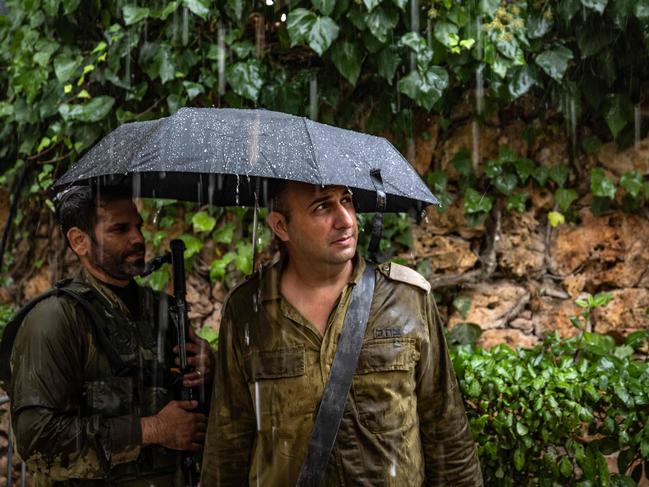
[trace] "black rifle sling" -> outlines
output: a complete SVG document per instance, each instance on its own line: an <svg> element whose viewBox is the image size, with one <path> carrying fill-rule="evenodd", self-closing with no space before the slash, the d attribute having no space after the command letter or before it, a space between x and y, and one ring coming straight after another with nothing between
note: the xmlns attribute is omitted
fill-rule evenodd
<svg viewBox="0 0 649 487"><path fill-rule="evenodd" d="M337 343L334 357L315 422L308 448L297 483L298 487L318 487L322 482L341 421L357 364L368 320L375 284L375 266L368 262L360 281L352 291L351 300Z"/></svg>

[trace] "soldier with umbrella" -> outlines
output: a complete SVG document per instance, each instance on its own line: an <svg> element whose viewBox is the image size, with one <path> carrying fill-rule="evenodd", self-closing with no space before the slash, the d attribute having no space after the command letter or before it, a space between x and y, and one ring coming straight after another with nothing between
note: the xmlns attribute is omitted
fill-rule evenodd
<svg viewBox="0 0 649 487"><path fill-rule="evenodd" d="M90 182L98 187L129 186L136 196L176 198L220 205L271 205L269 224L284 246L283 259L264 274L258 273L231 296L225 310L208 447L205 458L204 486L251 481L267 484L300 483L308 486L343 478L349 483L449 481L455 485L478 485L479 468L436 311L424 278L395 264L375 267L356 256L356 211L377 211L373 227L373 246L378 244L383 212L416 209L437 202L408 163L386 140L321 124L302 118L261 110L184 109L165 119L123 125L107 136L55 184L58 189ZM184 276L174 269L175 303L182 304ZM182 329L184 308L176 305L176 322ZM182 261L176 248L171 260ZM100 408L99 417L111 416Z"/></svg>

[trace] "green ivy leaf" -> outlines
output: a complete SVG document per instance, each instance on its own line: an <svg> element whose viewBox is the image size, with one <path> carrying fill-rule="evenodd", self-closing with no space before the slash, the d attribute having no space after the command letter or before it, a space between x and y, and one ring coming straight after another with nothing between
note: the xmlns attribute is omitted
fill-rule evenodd
<svg viewBox="0 0 649 487"><path fill-rule="evenodd" d="M559 468L561 475L566 478L571 478L573 474L573 466L569 459L567 457L563 457L560 463Z"/></svg>
<svg viewBox="0 0 649 487"><path fill-rule="evenodd" d="M216 219L204 211L199 211L192 216L192 220L193 228L194 233L205 232L211 232L214 228L216 223Z"/></svg>
<svg viewBox="0 0 649 487"><path fill-rule="evenodd" d="M593 10L601 14L603 13L607 5L608 0L581 0L581 4L585 7Z"/></svg>
<svg viewBox="0 0 649 487"><path fill-rule="evenodd" d="M469 214L478 213L487 213L491 210L493 203L491 198L486 194L478 192L472 188L467 188L465 193L464 206L465 212Z"/></svg>
<svg viewBox="0 0 649 487"><path fill-rule="evenodd" d="M510 195L516 187L518 182L515 174L509 173L505 173L495 178L494 182L494 186L504 195Z"/></svg>
<svg viewBox="0 0 649 487"><path fill-rule="evenodd" d="M297 8L289 12L287 19L287 28L292 47L306 41L318 17L313 12L303 8Z"/></svg>
<svg viewBox="0 0 649 487"><path fill-rule="evenodd" d="M515 99L527 93L537 82L534 70L529 64L524 66L516 67L513 71L510 82L508 84L508 90L513 99Z"/></svg>
<svg viewBox="0 0 649 487"><path fill-rule="evenodd" d="M562 21L563 21L564 25L568 25L570 21L574 16L581 8L580 0L560 0L558 5L557 10Z"/></svg>
<svg viewBox="0 0 649 487"><path fill-rule="evenodd" d="M75 120L83 122L97 122L106 117L114 104L115 100L113 97L107 96L99 96L84 104L71 105L66 103L62 104L58 110L62 117L66 120Z"/></svg>
<svg viewBox="0 0 649 487"><path fill-rule="evenodd" d="M516 211L520 213L524 212L526 208L526 202L530 196L525 193L517 193L519 194L514 194L508 197L506 204L507 210L512 211Z"/></svg>
<svg viewBox="0 0 649 487"><path fill-rule="evenodd" d="M139 7L135 5L127 5L122 8L122 12L125 24L127 26L135 24L149 17L150 11L149 7Z"/></svg>
<svg viewBox="0 0 649 487"><path fill-rule="evenodd" d="M209 13L210 4L211 4L210 0L183 0L183 4L193 13L203 19L206 19Z"/></svg>
<svg viewBox="0 0 649 487"><path fill-rule="evenodd" d="M387 80L391 86L396 70L401 62L401 58L396 50L392 46L384 48L377 56L376 59L378 67L378 74Z"/></svg>
<svg viewBox="0 0 649 487"><path fill-rule="evenodd" d="M238 22L242 21L244 10L244 0L226 0L226 11L229 17Z"/></svg>
<svg viewBox="0 0 649 487"><path fill-rule="evenodd" d="M451 343L459 345L474 345L483 332L479 325L472 323L460 323L452 328L449 333L449 336ZM479 390L475 393L472 397L477 397L479 394ZM480 384L476 382L478 388Z"/></svg>
<svg viewBox="0 0 649 487"><path fill-rule="evenodd" d="M449 83L449 76L445 69L437 66L430 66L423 76L416 70L413 71L408 75L400 80L399 85L399 90L411 98L421 106L429 110L433 107L434 103L438 101L442 96Z"/></svg>
<svg viewBox="0 0 649 487"><path fill-rule="evenodd" d="M264 83L261 66L257 60L250 60L243 62L239 62L226 68L226 80L236 94L249 99L253 101L257 101L259 94Z"/></svg>
<svg viewBox="0 0 649 487"><path fill-rule="evenodd" d="M205 92L204 86L199 83L188 81L183 81L183 85L187 93L189 100L193 99L200 94Z"/></svg>
<svg viewBox="0 0 649 487"><path fill-rule="evenodd" d="M82 56L72 56L68 53L63 53L54 58L54 68L55 74L60 83L64 83L72 77L80 66L82 61Z"/></svg>
<svg viewBox="0 0 649 487"><path fill-rule="evenodd" d="M316 19L308 35L308 42L310 47L321 56L331 45L338 36L339 32L339 27L330 17L321 17Z"/></svg>
<svg viewBox="0 0 649 487"><path fill-rule="evenodd" d="M220 259L213 260L210 266L210 278L213 282L218 281L223 279L228 265L235 259L236 255L234 252L228 252Z"/></svg>
<svg viewBox="0 0 649 487"><path fill-rule="evenodd" d="M553 181L560 187L564 186L569 174L570 169L567 165L563 164L556 164L558 165L551 166L548 170L548 177Z"/></svg>
<svg viewBox="0 0 649 487"><path fill-rule="evenodd" d="M358 44L350 41L340 41L333 45L331 55L333 64L334 64L340 74L353 86L355 85L360 73L362 62L363 60L362 51Z"/></svg>
<svg viewBox="0 0 649 487"><path fill-rule="evenodd" d="M591 190L594 196L611 199L612 200L615 196L616 192L616 188L614 184L605 174L604 170L600 168L593 168L590 174L591 186Z"/></svg>
<svg viewBox="0 0 649 487"><path fill-rule="evenodd" d="M619 134L629 123L633 118L633 105L627 95L614 95L608 98L604 112L604 117L613 137L617 138Z"/></svg>
<svg viewBox="0 0 649 487"><path fill-rule="evenodd" d="M536 166L533 160L525 158L520 159L516 158L513 162L517 174L522 183L525 183L530 176L533 172Z"/></svg>
<svg viewBox="0 0 649 487"><path fill-rule="evenodd" d="M185 251L184 255L185 259L188 259L199 253L202 249L203 245L202 241L196 237L188 234L184 234L179 237L185 244Z"/></svg>
<svg viewBox="0 0 649 487"><path fill-rule="evenodd" d="M531 12L527 20L526 27L527 36L531 39L539 39L549 32L553 26L553 21L547 17L542 10L537 12Z"/></svg>
<svg viewBox="0 0 649 487"><path fill-rule="evenodd" d="M234 234L237 225L233 222L228 222L214 232L213 237L214 241L218 243L229 244L233 244Z"/></svg>
<svg viewBox="0 0 649 487"><path fill-rule="evenodd" d="M568 66L568 62L573 59L574 56L571 50L563 46L554 49L545 51L537 56L535 60L536 62L543 70L547 74L557 82L561 82Z"/></svg>
<svg viewBox="0 0 649 487"><path fill-rule="evenodd" d="M573 189L568 189L560 188L555 191L555 200L562 212L566 212L570 206L578 197L577 191Z"/></svg>
<svg viewBox="0 0 649 487"><path fill-rule="evenodd" d="M369 12L371 12L374 8L380 4L381 4L382 0L363 0L363 3Z"/></svg>
<svg viewBox="0 0 649 487"><path fill-rule="evenodd" d="M335 6L336 2L335 0L311 0L313 5L321 14L325 16L329 16L333 10Z"/></svg>
<svg viewBox="0 0 649 487"><path fill-rule="evenodd" d="M398 23L399 17L397 13L392 10L388 10L381 8L376 8L367 15L365 19L365 23L374 37L382 43L387 43L389 35Z"/></svg>
<svg viewBox="0 0 649 487"><path fill-rule="evenodd" d="M634 15L640 20L644 21L649 20L649 0L636 0L634 8Z"/></svg>
<svg viewBox="0 0 649 487"><path fill-rule="evenodd" d="M218 345L218 333L210 326L205 326L200 329L197 335L207 341L212 349L212 350L216 350Z"/></svg>
<svg viewBox="0 0 649 487"><path fill-rule="evenodd" d="M148 283L151 288L156 291L159 292L163 291L170 279L170 275L167 263L159 269L153 272L149 277Z"/></svg>
<svg viewBox="0 0 649 487"><path fill-rule="evenodd" d="M623 174L620 180L620 184L632 197L636 198L639 194L643 187L642 175L638 172L634 170L635 171L628 171Z"/></svg>
<svg viewBox="0 0 649 487"><path fill-rule="evenodd" d="M450 22L440 20L435 23L434 32L434 37L443 45L448 48L458 45L458 34L459 30L458 26Z"/></svg>
<svg viewBox="0 0 649 487"><path fill-rule="evenodd" d="M252 246L249 242L238 241L236 247L237 251L235 259L235 266L242 274L246 275L250 275L252 271Z"/></svg>
<svg viewBox="0 0 649 487"><path fill-rule="evenodd" d="M521 422L517 422L516 425L516 431L519 436L526 436L529 432L529 428L525 424Z"/></svg>
<svg viewBox="0 0 649 487"><path fill-rule="evenodd" d="M520 448L516 448L514 451L513 458L514 466L516 470L521 471L522 470L524 465L525 465L525 452L524 450Z"/></svg>
<svg viewBox="0 0 649 487"><path fill-rule="evenodd" d="M469 150L465 147L460 148L453 157L451 161L452 164L463 177L467 178L473 175L473 164Z"/></svg>
<svg viewBox="0 0 649 487"><path fill-rule="evenodd" d="M177 9L178 5L178 1L173 1L168 3L162 7L157 11L152 11L151 16L158 18L163 21L167 19L167 17L171 14Z"/></svg>
<svg viewBox="0 0 649 487"><path fill-rule="evenodd" d="M454 308L459 312L463 319L466 319L471 308L472 300L471 296L467 295L459 295L454 298L453 303Z"/></svg>

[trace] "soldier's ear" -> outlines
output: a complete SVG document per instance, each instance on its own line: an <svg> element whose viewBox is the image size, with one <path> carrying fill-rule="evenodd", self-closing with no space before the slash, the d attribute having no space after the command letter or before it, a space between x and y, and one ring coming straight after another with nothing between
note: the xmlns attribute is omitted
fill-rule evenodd
<svg viewBox="0 0 649 487"><path fill-rule="evenodd" d="M283 242L285 242L289 240L287 228L287 224L285 216L280 213L275 211L270 211L267 217L267 223L275 235Z"/></svg>
<svg viewBox="0 0 649 487"><path fill-rule="evenodd" d="M71 248L79 257L84 257L90 254L90 238L88 234L82 230L77 227L71 227L66 234L66 238L67 238Z"/></svg>

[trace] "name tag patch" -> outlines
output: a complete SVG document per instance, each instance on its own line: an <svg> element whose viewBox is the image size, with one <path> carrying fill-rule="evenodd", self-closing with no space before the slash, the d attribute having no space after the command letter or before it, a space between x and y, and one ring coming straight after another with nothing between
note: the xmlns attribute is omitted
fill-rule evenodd
<svg viewBox="0 0 649 487"><path fill-rule="evenodd" d="M402 328L378 328L374 330L374 339L402 337Z"/></svg>

